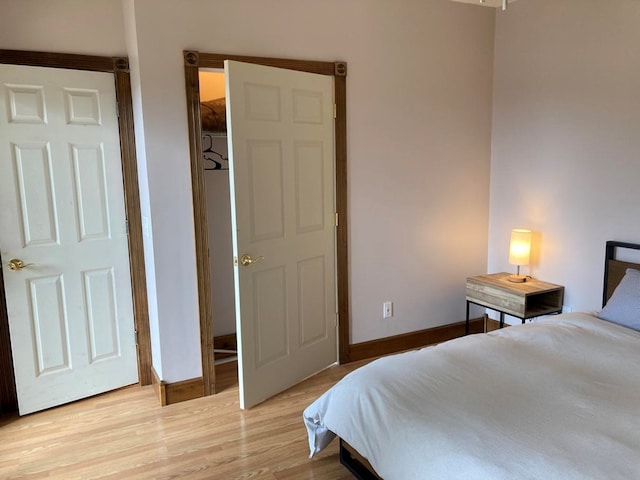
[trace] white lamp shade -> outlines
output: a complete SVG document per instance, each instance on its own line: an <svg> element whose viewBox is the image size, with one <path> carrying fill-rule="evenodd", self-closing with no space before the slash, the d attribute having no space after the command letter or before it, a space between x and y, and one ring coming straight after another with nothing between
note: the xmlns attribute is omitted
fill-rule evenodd
<svg viewBox="0 0 640 480"><path fill-rule="evenodd" d="M521 266L529 264L531 247L531 231L523 229L514 229L511 233L511 237L509 255L509 264Z"/></svg>

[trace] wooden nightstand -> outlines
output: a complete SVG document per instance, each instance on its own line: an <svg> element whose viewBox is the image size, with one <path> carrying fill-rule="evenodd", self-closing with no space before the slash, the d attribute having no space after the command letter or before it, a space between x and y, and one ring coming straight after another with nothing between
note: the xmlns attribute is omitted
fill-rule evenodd
<svg viewBox="0 0 640 480"><path fill-rule="evenodd" d="M500 312L500 328L504 327L504 315L507 314L521 319L524 324L526 319L544 315L562 312L564 292L564 287L562 286L530 278L525 283L514 283L507 280L509 273L502 273L482 275L467 278L466 287L466 321L465 334L469 333L469 307L470 303L476 304Z"/></svg>

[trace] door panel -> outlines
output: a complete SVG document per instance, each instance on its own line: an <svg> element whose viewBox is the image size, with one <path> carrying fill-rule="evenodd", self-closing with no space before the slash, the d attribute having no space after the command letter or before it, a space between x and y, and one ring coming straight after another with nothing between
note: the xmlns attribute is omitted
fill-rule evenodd
<svg viewBox="0 0 640 480"><path fill-rule="evenodd" d="M76 211L78 218L80 241L85 241L93 239L104 239L109 237L108 199L106 193L105 171L106 167L102 145L71 145L72 152L75 194L77 203Z"/></svg>
<svg viewBox="0 0 640 480"><path fill-rule="evenodd" d="M237 326L239 346L240 407L249 408L335 362L337 358L334 200L333 77L228 61L225 66L227 86L227 120L229 144L234 254L237 260L235 270ZM243 266L243 254L249 254L255 261Z"/></svg>
<svg viewBox="0 0 640 480"><path fill-rule="evenodd" d="M12 144L17 176L17 186L21 216L20 223L25 246L57 244L59 240L56 207L53 198L53 188L52 181L53 177L50 148L47 143L30 144Z"/></svg>
<svg viewBox="0 0 640 480"><path fill-rule="evenodd" d="M326 311L327 299L326 285L327 281L325 270L326 259L324 255L298 262L298 284L299 326L299 347L304 347L316 341L320 341L327 338L327 324L323 319L327 318L328 312Z"/></svg>
<svg viewBox="0 0 640 480"><path fill-rule="evenodd" d="M282 147L280 141L247 141L247 150L248 172L250 185L248 191L250 200L249 211L251 230L250 242L257 242L272 239L282 238L284 234L284 196Z"/></svg>
<svg viewBox="0 0 640 480"><path fill-rule="evenodd" d="M121 159L113 74L26 66L0 65L0 228L0 246L19 407L21 415L137 382L138 377ZM9 269L7 262L15 258L32 265L16 270Z"/></svg>
<svg viewBox="0 0 640 480"><path fill-rule="evenodd" d="M255 367L260 368L272 362L287 356L288 352L288 320L286 298L286 272L283 264L276 267L259 271L253 275L253 299L249 299L253 304L255 327Z"/></svg>
<svg viewBox="0 0 640 480"><path fill-rule="evenodd" d="M32 318L32 347L38 359L36 372L36 376L70 368L70 353L68 331L68 319L64 303L65 293L64 284L60 275L44 277L33 279L28 281L31 302ZM30 346L25 344L22 348Z"/></svg>
<svg viewBox="0 0 640 480"><path fill-rule="evenodd" d="M117 309L115 303L116 296L113 272L113 267L82 272L87 313L87 324L90 342L89 347L89 363L97 361L119 356L119 345L117 315Z"/></svg>
<svg viewBox="0 0 640 480"><path fill-rule="evenodd" d="M325 226L324 221L327 216L325 209L324 193L325 189L323 171L323 161L325 157L322 142L303 141L294 143L294 155L296 179L296 225L298 234L306 233L323 230Z"/></svg>

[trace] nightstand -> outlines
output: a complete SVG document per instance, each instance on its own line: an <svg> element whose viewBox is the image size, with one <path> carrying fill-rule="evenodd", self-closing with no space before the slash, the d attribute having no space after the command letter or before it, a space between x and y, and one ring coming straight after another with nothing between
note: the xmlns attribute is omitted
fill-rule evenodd
<svg viewBox="0 0 640 480"><path fill-rule="evenodd" d="M500 328L504 327L504 315L507 314L521 319L523 324L528 319L543 315L562 312L564 290L563 286L545 282L529 277L525 283L514 283L507 280L509 274L503 272L494 274L482 275L467 278L466 287L466 321L465 334L469 333L469 305L472 303L500 312Z"/></svg>

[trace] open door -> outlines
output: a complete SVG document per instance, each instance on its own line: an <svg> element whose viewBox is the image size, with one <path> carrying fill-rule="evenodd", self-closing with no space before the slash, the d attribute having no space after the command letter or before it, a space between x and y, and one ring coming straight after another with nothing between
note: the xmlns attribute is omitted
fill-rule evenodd
<svg viewBox="0 0 640 480"><path fill-rule="evenodd" d="M226 60L225 65L228 139L229 143L233 246L238 345L240 408L250 408L337 361L335 253L336 249L334 171L333 78L328 76Z"/></svg>

